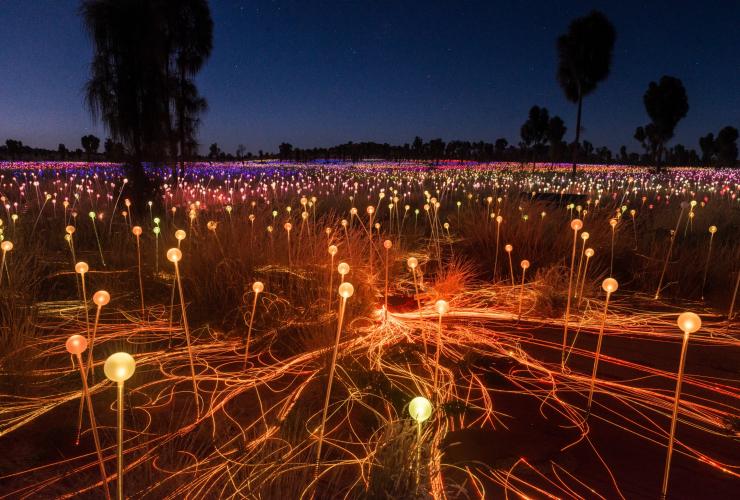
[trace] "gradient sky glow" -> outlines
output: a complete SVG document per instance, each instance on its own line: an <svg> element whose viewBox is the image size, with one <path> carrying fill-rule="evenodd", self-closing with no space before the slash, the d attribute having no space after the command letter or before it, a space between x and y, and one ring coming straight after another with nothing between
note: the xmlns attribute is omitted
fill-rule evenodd
<svg viewBox="0 0 740 500"><path fill-rule="evenodd" d="M282 140L299 147L328 146L348 141L411 142L413 137L493 141L501 135L513 143L519 142L519 130L531 105L538 104L563 117L569 129L566 138L573 138L575 107L565 100L555 78L556 61L555 40L573 18L596 8L603 10L616 26L617 37L611 77L584 101L584 140L616 149L625 143L631 151L639 148L632 136L636 126L648 123L641 98L649 82L668 74L682 79L689 95L689 115L678 126L675 140L698 150L698 137L727 125L740 126L740 1L733 0L703 1L511 1L313 1L210 1L215 25L213 55L198 78L200 90L210 103L199 137L202 153L212 141L232 153L240 142L250 151L275 151ZM71 148L80 147L80 136L89 132L105 138L103 127L93 125L84 106L83 91L92 50L77 15L77 0L0 0L0 142L13 137L33 146L55 148L61 141Z"/></svg>

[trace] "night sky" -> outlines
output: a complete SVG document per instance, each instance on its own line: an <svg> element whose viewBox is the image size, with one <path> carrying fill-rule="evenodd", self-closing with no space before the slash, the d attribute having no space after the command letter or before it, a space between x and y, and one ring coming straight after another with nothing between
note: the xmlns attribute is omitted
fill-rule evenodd
<svg viewBox="0 0 740 500"><path fill-rule="evenodd" d="M201 153L213 141L232 154L240 142L250 151L275 151L282 140L299 147L327 146L349 141L412 142L413 137L493 141L502 136L517 144L520 128L531 105L539 104L566 120L568 140L573 137L576 108L566 101L556 81L556 40L573 18L597 8L605 12L618 30L611 76L584 103L584 139L616 150L623 143L632 151L640 148L632 137L635 127L649 122L641 100L648 83L666 74L682 79L689 95L690 111L678 126L675 140L698 150L698 137L727 125L740 126L740 2L735 0L694 2L689 0L632 2L488 1L273 1L213 1L211 5L214 24L214 53L196 81L210 105L200 133ZM105 138L103 127L93 125L84 105L83 90L92 48L83 30L76 0L0 0L0 142L10 137L31 145L56 149L58 142L77 149L80 136L89 132Z"/></svg>

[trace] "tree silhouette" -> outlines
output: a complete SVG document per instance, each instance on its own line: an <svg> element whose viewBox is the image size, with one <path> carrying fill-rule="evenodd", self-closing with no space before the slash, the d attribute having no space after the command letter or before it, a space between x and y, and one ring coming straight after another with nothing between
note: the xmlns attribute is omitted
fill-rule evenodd
<svg viewBox="0 0 740 500"><path fill-rule="evenodd" d="M242 161L243 161L245 155L246 149L246 148L243 144L239 144L237 147L236 152L236 156L237 160Z"/></svg>
<svg viewBox="0 0 740 500"><path fill-rule="evenodd" d="M554 162L559 159L564 146L564 144L562 140L567 130L563 120L558 116L553 116L548 123L546 135L550 146L550 160Z"/></svg>
<svg viewBox="0 0 740 500"><path fill-rule="evenodd" d="M284 142L279 145L279 156L281 160L290 160L293 150L293 146L289 143Z"/></svg>
<svg viewBox="0 0 740 500"><path fill-rule="evenodd" d="M503 159L503 157L506 152L508 146L508 142L507 139L503 138L498 138L495 142L495 150L499 160Z"/></svg>
<svg viewBox="0 0 740 500"><path fill-rule="evenodd" d="M681 80L670 76L663 76L658 83L651 81L644 95L643 100L647 114L651 118L651 122L645 130L654 147L654 159L656 163L656 168L660 170L662 157L666 142L672 138L677 124L687 113L689 108L687 95Z"/></svg>
<svg viewBox="0 0 740 500"><path fill-rule="evenodd" d="M699 138L699 142L700 148L702 152L702 161L705 165L709 165L713 162L715 150L714 133L710 133L705 136Z"/></svg>
<svg viewBox="0 0 740 500"><path fill-rule="evenodd" d="M68 150L64 143L60 143L57 150L59 160L65 160L68 154Z"/></svg>
<svg viewBox="0 0 740 500"><path fill-rule="evenodd" d="M736 142L738 138L738 131L735 127L727 126L719 131L715 143L715 148L718 166L734 167L738 156L738 147Z"/></svg>
<svg viewBox="0 0 740 500"><path fill-rule="evenodd" d="M6 150L11 159L16 160L21 153L23 149L23 145L22 141L11 139L6 139Z"/></svg>
<svg viewBox="0 0 740 500"><path fill-rule="evenodd" d="M416 136L412 144L412 150L416 158L422 158L423 152L423 146L424 144L422 138L418 136Z"/></svg>
<svg viewBox="0 0 740 500"><path fill-rule="evenodd" d="M577 112L572 171L575 176L577 158L580 141L582 106L583 98L595 90L599 82L603 81L609 74L616 32L611 22L600 11L592 11L590 14L572 21L567 32L557 39L558 61L557 79L568 100L578 104Z"/></svg>
<svg viewBox="0 0 740 500"><path fill-rule="evenodd" d="M138 198L144 200L151 195L151 187L141 165L143 159L158 161L168 154L173 157L178 156L176 136L181 159L196 146L195 137L199 115L205 108L206 103L198 94L192 79L210 53L212 28L207 2L194 0L177 1L157 0L82 0L80 11L94 49L90 78L86 86L86 98L92 117L103 122L114 140L122 142L132 156L129 166L129 179Z"/></svg>
<svg viewBox="0 0 740 500"><path fill-rule="evenodd" d="M550 120L547 108L541 108L536 105L529 109L528 120L521 126L520 133L524 146L531 150L532 162L536 161L537 154L547 140L548 125Z"/></svg>
<svg viewBox="0 0 740 500"><path fill-rule="evenodd" d="M558 116L550 117L547 108L537 106L533 106L529 112L527 121L522 126L520 130L520 135L522 139L522 145L530 150L531 158L533 162L537 161L538 155L544 150L546 145L549 144L551 161L555 161L559 154L563 146L562 139L567 130L562 119ZM505 143L502 148L505 149Z"/></svg>
<svg viewBox="0 0 740 500"><path fill-rule="evenodd" d="M431 157L434 159L440 159L444 157L445 148L446 144L441 138L437 138L430 141L428 145L428 149Z"/></svg>
<svg viewBox="0 0 740 500"><path fill-rule="evenodd" d="M207 110L207 102L199 94L193 78L202 68L212 52L213 24L207 0L178 0L165 3L168 22L168 32L167 43L171 53L167 70L170 76L171 97L174 103L174 123L172 136L176 136L176 145L171 145L172 155L178 154L181 168L184 172L184 162L189 159L197 149L196 134L200 124L200 115ZM177 180L177 168L173 171Z"/></svg>
<svg viewBox="0 0 740 500"><path fill-rule="evenodd" d="M218 159L221 155L222 152L217 143L212 143L209 148L209 153L208 158L211 159Z"/></svg>
<svg viewBox="0 0 740 500"><path fill-rule="evenodd" d="M92 153L97 153L100 143L100 139L94 135L90 134L81 137L81 144L86 153L88 162L90 161Z"/></svg>

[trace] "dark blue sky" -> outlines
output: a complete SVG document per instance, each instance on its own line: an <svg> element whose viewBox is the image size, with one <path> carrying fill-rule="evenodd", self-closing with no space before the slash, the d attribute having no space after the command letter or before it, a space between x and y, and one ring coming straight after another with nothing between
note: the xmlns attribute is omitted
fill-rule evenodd
<svg viewBox="0 0 740 500"><path fill-rule="evenodd" d="M555 78L556 59L555 40L573 18L598 7L613 21L618 33L611 76L584 103L584 138L598 145L639 147L632 137L635 127L648 122L641 99L649 81L668 73L682 79L689 95L690 111L678 126L675 141L698 149L697 137L726 125L740 126L740 2L736 1L523 1L411 1L373 0L322 2L318 1L210 1L215 25L213 54L197 81L210 106L199 135L202 146L216 141L229 153L241 142L251 151L276 149L281 140L303 147L334 145L346 141L411 142L414 136L493 141L502 135L515 144L519 139L519 128L530 106L537 103L562 116L568 126L568 139L573 137L575 107L565 100ZM82 88L87 77L91 48L77 15L77 0L0 0L0 141L10 136L31 145L56 148L59 142L79 148L79 136L90 132L105 138L103 127L93 126L84 105Z"/></svg>

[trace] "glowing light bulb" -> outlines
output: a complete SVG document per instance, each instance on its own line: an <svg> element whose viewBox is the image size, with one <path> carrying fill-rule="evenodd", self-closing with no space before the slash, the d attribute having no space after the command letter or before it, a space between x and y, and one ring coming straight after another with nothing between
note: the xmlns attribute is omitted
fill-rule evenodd
<svg viewBox="0 0 740 500"><path fill-rule="evenodd" d="M418 259L414 257L410 257L407 261L407 264L409 268L414 269L418 266Z"/></svg>
<svg viewBox="0 0 740 500"><path fill-rule="evenodd" d="M180 229L175 232L175 238L179 241L181 241L185 239L186 237L186 233L185 231Z"/></svg>
<svg viewBox="0 0 740 500"><path fill-rule="evenodd" d="M571 229L575 231L581 230L583 226L583 222L579 219L573 219L570 224Z"/></svg>
<svg viewBox="0 0 740 500"><path fill-rule="evenodd" d="M101 290L96 292L93 296L93 302L100 307L107 305L110 301L110 295L106 290Z"/></svg>
<svg viewBox="0 0 740 500"><path fill-rule="evenodd" d="M123 352L119 352L113 354L107 358L104 364L104 373L108 379L114 382L123 382L131 378L135 370L135 361L133 357L127 353Z"/></svg>
<svg viewBox="0 0 740 500"><path fill-rule="evenodd" d="M333 245L330 245L328 248L328 252L332 257L336 255L338 251L338 250L337 246Z"/></svg>
<svg viewBox="0 0 740 500"><path fill-rule="evenodd" d="M89 268L88 264L83 261L79 261L75 266L75 271L79 274L84 274L88 272Z"/></svg>
<svg viewBox="0 0 740 500"><path fill-rule="evenodd" d="M182 253L180 249L176 248L170 248L167 252L166 256L169 261L175 263L179 262L182 258Z"/></svg>
<svg viewBox="0 0 740 500"><path fill-rule="evenodd" d="M440 299L435 302L435 309L440 316L449 312L449 304L447 301Z"/></svg>
<svg viewBox="0 0 740 500"><path fill-rule="evenodd" d="M348 282L345 282L340 285L338 289L338 293L342 298L347 299L352 296L354 292L354 288L352 284Z"/></svg>
<svg viewBox="0 0 740 500"><path fill-rule="evenodd" d="M81 335L71 335L67 340L65 344L65 348L70 354L77 355L82 353L87 349L88 343L85 337Z"/></svg>
<svg viewBox="0 0 740 500"><path fill-rule="evenodd" d="M521 267L526 270L527 269L530 267L530 262L527 260L522 260L521 263Z"/></svg>
<svg viewBox="0 0 740 500"><path fill-rule="evenodd" d="M591 248L587 248L585 251L585 255L590 258L591 256L592 258L595 253L595 251Z"/></svg>
<svg viewBox="0 0 740 500"><path fill-rule="evenodd" d="M346 262L342 262L338 265L337 269L338 273L343 276L349 273L350 269L350 267Z"/></svg>
<svg viewBox="0 0 740 500"><path fill-rule="evenodd" d="M602 283L602 288L605 292L610 293L611 293L615 292L618 288L618 283L615 279L611 278L606 278Z"/></svg>
<svg viewBox="0 0 740 500"><path fill-rule="evenodd" d="M0 250L1 248L3 252L8 252L12 250L13 248L13 243L10 241L5 240L7 241L3 241L0 245Z"/></svg>
<svg viewBox="0 0 740 500"><path fill-rule="evenodd" d="M709 227L709 233L713 234L717 232L717 227L713 225Z"/></svg>
<svg viewBox="0 0 740 500"><path fill-rule="evenodd" d="M589 239L590 235L589 233L584 231L581 235L582 240L584 240L585 241Z"/></svg>
<svg viewBox="0 0 740 500"><path fill-rule="evenodd" d="M686 333L693 333L697 331L701 328L702 323L700 317L694 313L690 312L685 312L678 316L677 323L681 330Z"/></svg>
<svg viewBox="0 0 740 500"><path fill-rule="evenodd" d="M506 244L504 248L506 252L510 253L511 252L513 251L513 246L510 244Z"/></svg>
<svg viewBox="0 0 740 500"><path fill-rule="evenodd" d="M409 414L416 422L420 424L427 420L431 416L433 408L431 402L424 397L418 396L411 400L409 404Z"/></svg>
<svg viewBox="0 0 740 500"><path fill-rule="evenodd" d="M392 243L391 240L385 240L383 244L384 248L387 250L388 250L392 247Z"/></svg>
<svg viewBox="0 0 740 500"><path fill-rule="evenodd" d="M264 284L259 281L253 282L252 289L256 295L263 292L264 288Z"/></svg>
<svg viewBox="0 0 740 500"><path fill-rule="evenodd" d="M139 236L141 235L143 231L141 227L139 226L135 226L132 228L132 232L135 236Z"/></svg>
<svg viewBox="0 0 740 500"><path fill-rule="evenodd" d="M67 234L72 235L75 231L76 230L74 226L70 225L69 225L67 226L66 226L65 230Z"/></svg>

